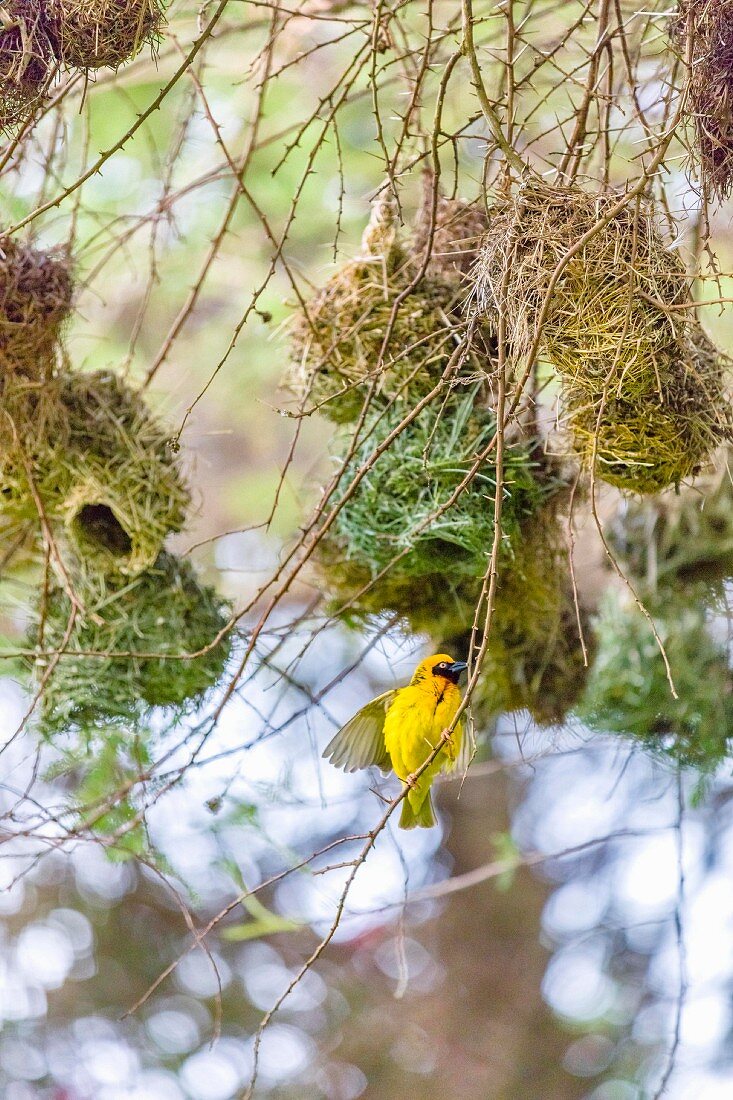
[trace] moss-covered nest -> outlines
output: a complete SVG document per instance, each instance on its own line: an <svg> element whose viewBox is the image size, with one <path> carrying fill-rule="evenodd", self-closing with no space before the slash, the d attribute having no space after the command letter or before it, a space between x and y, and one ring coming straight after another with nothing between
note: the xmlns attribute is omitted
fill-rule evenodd
<svg viewBox="0 0 733 1100"><path fill-rule="evenodd" d="M10 135L18 130L42 103L56 65L53 44L49 29L45 0L4 0L0 13L0 131Z"/></svg>
<svg viewBox="0 0 733 1100"><path fill-rule="evenodd" d="M85 71L95 70L105 67L116 69L136 55L144 46L149 45L154 48L158 45L164 23L164 5L158 0L48 0L49 15L52 22L58 56L65 65Z"/></svg>
<svg viewBox="0 0 733 1100"><path fill-rule="evenodd" d="M149 411L141 395L110 372L62 374L44 387L17 384L5 390L0 421L0 487L3 512L13 519L38 518L38 497L49 519L62 525L80 568L132 576L154 564L167 534L182 529L190 497L169 444L169 432Z"/></svg>
<svg viewBox="0 0 733 1100"><path fill-rule="evenodd" d="M733 686L729 648L724 639L730 629L716 630L713 623L716 609L709 601L709 591L703 586L699 591L667 589L646 604L665 648L679 699L672 697L661 652L648 621L634 604L620 604L616 593L608 598L597 626L598 650L584 698L578 708L577 715L596 731L625 735L656 755L710 771L727 756L733 734Z"/></svg>
<svg viewBox="0 0 733 1100"><path fill-rule="evenodd" d="M447 627L458 619L461 630L470 623L491 552L496 471L492 451L484 460L470 483L446 509L462 480L472 468L476 457L493 439L497 427L492 413L476 406L477 386L432 401L392 442L368 470L353 495L348 498L318 552L326 585L336 601L351 602L355 614L395 613L405 618L415 630L435 630L439 620ZM502 530L507 548L522 523L558 485L558 478L526 444L506 447ZM346 489L355 472L369 463L375 450L401 422L401 415L393 410L372 419L370 430L348 466L341 486ZM367 594L359 589L374 582Z"/></svg>
<svg viewBox="0 0 733 1100"><path fill-rule="evenodd" d="M715 450L731 435L731 417L728 393L730 362L712 343L699 325L691 323L674 348L666 352L658 361L657 389L641 395L618 396L612 392L593 397L573 383L565 389L569 428L575 448L589 465L595 460L596 476L620 488L641 493L655 493L695 475L708 464Z"/></svg>
<svg viewBox="0 0 733 1100"><path fill-rule="evenodd" d="M733 456L727 447L719 456L715 469L698 481L695 486L680 493L667 493L653 500L628 499L608 533L615 552L636 583L649 591L669 582L685 583L705 580L712 586L733 575Z"/></svg>
<svg viewBox="0 0 733 1100"><path fill-rule="evenodd" d="M733 113L730 108L733 97L733 0L680 0L671 25L672 38L682 57L690 62L689 68L686 110L695 130L698 160L703 184L707 193L722 201L729 195L733 186Z"/></svg>
<svg viewBox="0 0 733 1100"><path fill-rule="evenodd" d="M52 373L64 325L71 311L73 291L70 259L65 252L44 250L10 237L0 236L0 381L7 372L21 372L31 378L47 380Z"/></svg>
<svg viewBox="0 0 733 1100"><path fill-rule="evenodd" d="M76 593L85 608L75 621L65 648L44 689L39 717L41 731L46 737L76 729L89 737L112 722L133 726L147 719L153 707L167 707L184 714L197 708L224 673L231 646L231 634L197 658L186 659L211 645L229 621L230 609L211 587L201 583L189 562L163 552L152 569L127 582L91 575L76 581ZM72 606L64 589L54 586L39 606L31 644L38 645L39 622L43 622L42 655L61 649L69 624ZM34 666L39 683L53 657L40 655ZM73 651L101 653L105 656L76 655Z"/></svg>

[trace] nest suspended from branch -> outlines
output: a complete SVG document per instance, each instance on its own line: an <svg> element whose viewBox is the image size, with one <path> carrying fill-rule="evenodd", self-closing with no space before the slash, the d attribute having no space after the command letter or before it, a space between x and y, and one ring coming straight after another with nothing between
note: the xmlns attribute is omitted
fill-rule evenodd
<svg viewBox="0 0 733 1100"><path fill-rule="evenodd" d="M698 590L667 588L646 604L665 649L679 699L673 698L660 649L647 620L635 605L620 605L617 594L607 600L597 626L598 650L585 695L578 709L578 716L598 732L622 734L638 742L655 755L710 771L728 755L729 741L733 734L733 682L728 645L718 639L727 632L710 629L716 611L704 586Z"/></svg>
<svg viewBox="0 0 733 1100"><path fill-rule="evenodd" d="M167 430L151 415L141 396L110 372L62 374L47 387L15 386L7 396L12 409L0 420L0 445L9 437L11 446L1 454L0 469L3 511L17 520L38 518L38 499L51 522L61 521L77 561L77 568L132 575L153 565L168 534L182 528L190 498L171 450Z"/></svg>
<svg viewBox="0 0 733 1100"><path fill-rule="evenodd" d="M568 424L575 448L589 465L595 460L596 476L620 488L641 493L656 493L698 473L710 460L712 454L731 434L731 417L725 379L731 363L712 343L699 325L692 323L677 345L659 360L658 391L623 399L611 394L589 399L587 393L573 384L566 388L565 399L568 405Z"/></svg>
<svg viewBox="0 0 733 1100"><path fill-rule="evenodd" d="M65 488L59 510L71 543L84 567L132 575L150 567L156 561L166 535L183 527L190 498L171 449L169 432L150 413L141 396L110 372L71 375L64 378L60 396L69 414L70 434L67 448L55 449L51 467Z"/></svg>
<svg viewBox="0 0 733 1100"><path fill-rule="evenodd" d="M470 624L489 560L494 530L493 516L496 475L493 452L489 453L466 488L452 501L460 483L473 468L476 455L488 446L496 432L495 418L489 411L476 408L477 385L466 391L455 391L444 399L436 399L403 429L369 469L353 495L348 498L319 550L326 588L339 602L353 601L352 611L358 616L389 612L403 616L413 629L434 631L439 620L446 630L458 620L461 630ZM510 445L505 449L502 533L508 546L522 522L557 485L557 477L543 471L527 445ZM348 465L342 484L345 490L355 473L369 463L376 449L401 422L401 416L391 409L386 415L372 419L371 430ZM374 581L369 591L360 595L358 590Z"/></svg>
<svg viewBox="0 0 733 1100"><path fill-rule="evenodd" d="M687 114L694 124L701 178L706 193L723 201L728 197L733 186L733 114L730 109L733 97L733 0L679 0L677 11L672 21L672 36L683 58L690 61L686 105Z"/></svg>
<svg viewBox="0 0 733 1100"><path fill-rule="evenodd" d="M65 65L85 71L95 70L105 67L116 69L132 58L147 44L154 48L159 44L164 20L164 7L160 0L49 0L49 14L53 24L58 55Z"/></svg>
<svg viewBox="0 0 733 1100"><path fill-rule="evenodd" d="M44 0L5 0L0 7L0 131L9 134L15 132L42 103L57 63L49 28Z"/></svg>
<svg viewBox="0 0 733 1100"><path fill-rule="evenodd" d="M456 285L434 275L423 277L412 287L418 271L410 254L396 241L395 212L388 201L376 204L363 238L361 256L340 268L308 306L308 315L299 315L292 330L293 365L288 383L298 396L339 424L357 419L372 384L376 395L389 398L401 397L406 405L430 391L438 382L461 341L460 330L466 327L449 315L460 298Z"/></svg>
<svg viewBox="0 0 733 1100"><path fill-rule="evenodd" d="M647 206L633 203L600 229L572 257L555 283L541 335L541 351L560 374L564 407L575 449L589 462L595 459L595 475L620 487L641 492L656 492L697 472L729 432L729 411L723 381L727 364L698 325L687 319L688 281L681 259L666 247ZM515 199L499 201L474 271L476 307L482 316L495 317L499 309L505 310L512 354L519 362L528 355L535 341L543 304L565 255L618 203L617 195L588 195L576 188L562 188L534 182L523 187Z"/></svg>
<svg viewBox="0 0 733 1100"><path fill-rule="evenodd" d="M3 376L0 397L0 515L9 529L29 523L37 528L39 523L39 500L44 513L56 506L61 485L55 484L49 470L53 448L65 449L69 439L69 416L60 396L60 380L56 377L40 381L18 372Z"/></svg>
<svg viewBox="0 0 733 1100"><path fill-rule="evenodd" d="M688 282L683 263L665 244L646 204L631 204L593 235L567 263L555 285L542 331L542 352L564 378L594 395L605 387L617 397L641 396L656 389L656 370L660 356L674 346L685 327L684 310L669 309L689 300ZM475 304L480 316L496 317L504 309L512 356L521 361L528 354L534 342L544 301L557 268L576 243L618 204L618 194L590 195L574 187L561 187L533 181L524 185L513 199L500 199L491 210L490 226L473 270Z"/></svg>
<svg viewBox="0 0 733 1100"><path fill-rule="evenodd" d="M68 653L60 657L43 691L39 721L41 732L48 737L75 729L89 737L118 722L137 729L155 707L172 708L180 714L194 711L223 676L231 647L231 634L199 656L189 659L185 656L207 649L224 629L230 617L230 608L211 586L201 584L190 562L163 552L152 569L127 582L88 575L76 592L85 606L73 625L65 650L105 654L98 657ZM42 653L47 654L62 648L70 620L71 604L66 592L53 586L37 617L43 622ZM52 658L40 655L34 665L39 683Z"/></svg>
<svg viewBox="0 0 733 1100"><path fill-rule="evenodd" d="M581 605L579 621L571 579L566 521L560 518L558 506L565 498L563 494L525 522L521 537L514 543L514 556L500 566L494 609L482 671L472 697L472 713L481 727L500 714L526 710L537 724L547 726L562 724L582 694L588 675L583 645L590 654L593 649L593 636L587 611Z"/></svg>
<svg viewBox="0 0 733 1100"><path fill-rule="evenodd" d="M669 493L652 501L628 500L609 532L614 550L638 587L655 593L659 585L694 583L704 580L716 589L725 578L733 576L733 454L725 448L713 472L697 482L695 488L681 493Z"/></svg>
<svg viewBox="0 0 733 1100"><path fill-rule="evenodd" d="M63 252L42 250L8 237L0 237L0 382L7 372L19 372L33 379L48 381L53 371L64 324L70 314L73 295L73 284L69 256Z"/></svg>

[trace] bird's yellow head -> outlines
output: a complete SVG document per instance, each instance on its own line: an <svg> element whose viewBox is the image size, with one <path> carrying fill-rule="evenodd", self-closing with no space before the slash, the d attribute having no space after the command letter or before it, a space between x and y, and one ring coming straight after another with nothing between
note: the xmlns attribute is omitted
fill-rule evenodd
<svg viewBox="0 0 733 1100"><path fill-rule="evenodd" d="M442 653L428 657L419 664L413 676L411 684L418 684L432 678L442 678L454 684L458 684L462 672L466 670L467 666L466 662L455 662L450 655Z"/></svg>

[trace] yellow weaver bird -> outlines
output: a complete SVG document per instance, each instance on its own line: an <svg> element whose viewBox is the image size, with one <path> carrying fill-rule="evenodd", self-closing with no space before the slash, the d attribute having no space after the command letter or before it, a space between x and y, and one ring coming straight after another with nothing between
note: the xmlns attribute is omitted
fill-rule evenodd
<svg viewBox="0 0 733 1100"><path fill-rule="evenodd" d="M389 690L368 703L336 734L322 755L336 766L350 772L376 765L386 773L392 770L410 788L404 800L399 824L401 828L432 827L435 823L430 791L435 776L441 771L456 768L463 744L463 730L460 721L429 766L416 779L414 775L441 742L442 736L453 720L461 702L461 693L457 685L461 674L467 667L466 662L457 662L444 653L426 658L418 665L407 687Z"/></svg>

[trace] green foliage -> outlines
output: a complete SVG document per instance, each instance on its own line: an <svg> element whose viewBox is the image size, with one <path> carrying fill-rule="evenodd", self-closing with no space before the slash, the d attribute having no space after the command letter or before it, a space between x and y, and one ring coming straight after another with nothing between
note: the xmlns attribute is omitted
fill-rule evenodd
<svg viewBox="0 0 733 1100"><path fill-rule="evenodd" d="M655 754L709 771L726 757L733 732L733 682L729 665L728 646L714 635L715 606L706 587L669 589L646 602L668 658L678 699L673 698L661 653L650 624L635 605L621 606L616 595L607 597L597 627L598 651L585 695L576 713L596 731L618 733L633 739Z"/></svg>
<svg viewBox="0 0 733 1100"><path fill-rule="evenodd" d="M73 606L65 590L54 586L36 616L43 628L42 651L35 663L36 678L42 678L54 657L43 655L65 647L46 685L40 707L39 725L43 736L52 737L74 728L89 740L100 734L106 739L109 722L135 727L146 724L154 707L168 707L179 715L196 708L223 675L232 642L230 634L198 657L186 657L211 646L228 621L229 609L213 588L200 584L190 563L163 552L153 569L129 581L113 583L98 576L87 576L77 591L85 610L78 613L64 647Z"/></svg>
<svg viewBox="0 0 733 1100"><path fill-rule="evenodd" d="M132 787L141 770L150 761L144 745L139 738L134 743L135 762L129 760L129 748L121 737L110 730L103 744L93 753L80 758L71 754L64 763L64 770L74 769L78 774L73 796L81 811L81 824L108 841L105 848L110 859L118 863L140 855L147 849L144 825L132 800L125 792Z"/></svg>

